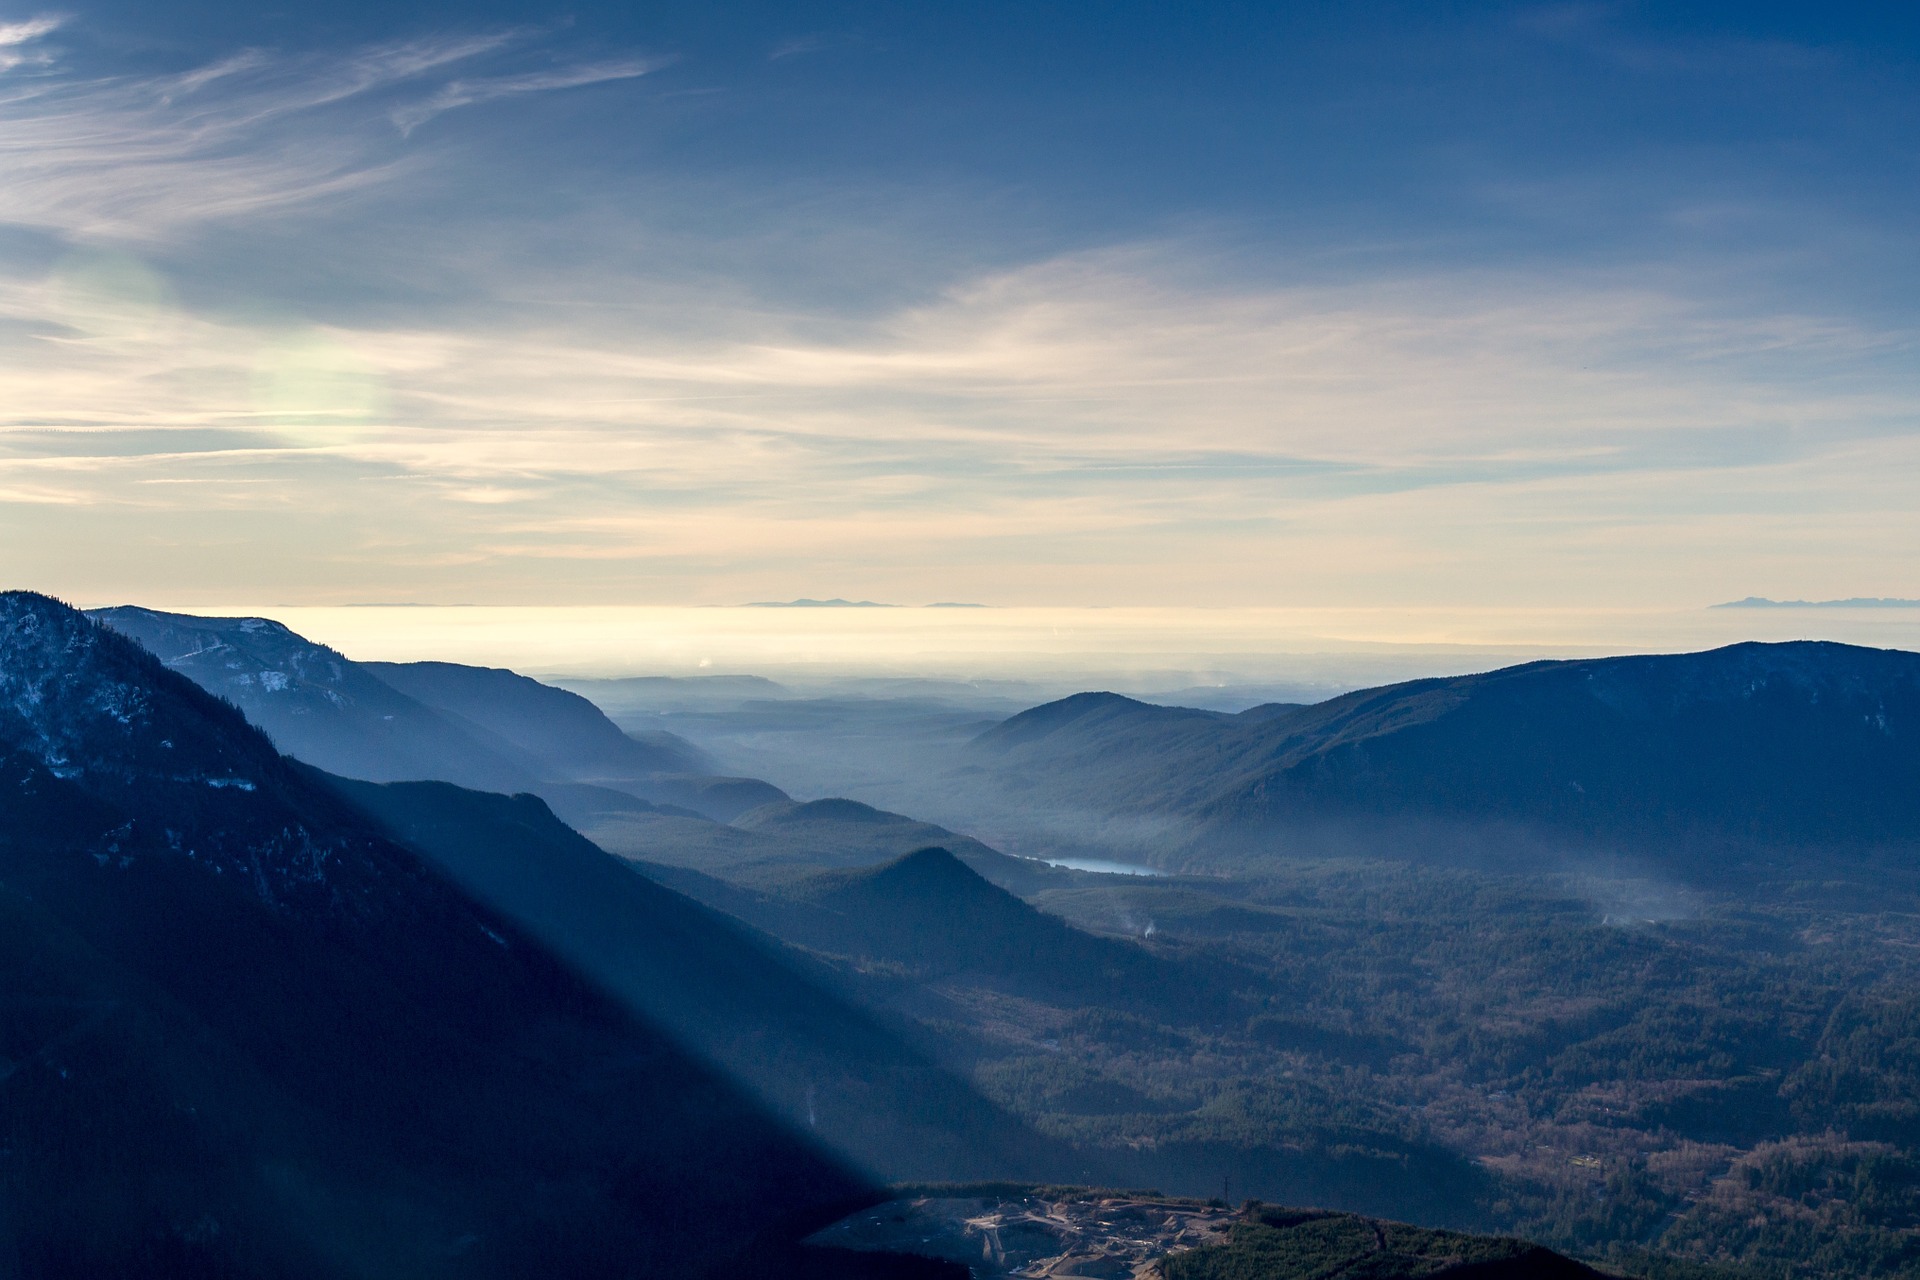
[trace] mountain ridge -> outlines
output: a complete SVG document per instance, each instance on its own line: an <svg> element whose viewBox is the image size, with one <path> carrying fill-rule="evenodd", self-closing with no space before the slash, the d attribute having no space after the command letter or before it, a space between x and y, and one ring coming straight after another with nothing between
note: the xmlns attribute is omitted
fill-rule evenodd
<svg viewBox="0 0 1920 1280"><path fill-rule="evenodd" d="M990 761L1015 794L1068 799L1184 821L1189 850L1257 849L1279 838L1295 847L1334 847L1397 822L1397 841L1540 842L1671 854L1691 840L1688 867L1701 872L1724 850L1742 858L1767 849L1841 849L1865 856L1920 840L1920 800L1909 783L1920 774L1920 655L1814 641L1746 643L1700 653L1536 662L1468 676L1435 678L1364 690L1293 710L1257 708L1234 717L1171 716L1113 695L1049 704L1015 717L976 739L973 757Z"/></svg>
<svg viewBox="0 0 1920 1280"><path fill-rule="evenodd" d="M483 791L540 793L577 820L624 803L604 792L619 792L647 808L669 804L724 821L747 809L785 798L785 793L761 780L713 776L707 755L671 733L625 734L585 698L504 669L445 663L360 663L265 618L212 618L119 606L89 615L136 640L170 667L235 704L289 754L334 774L382 782L436 779Z"/></svg>
<svg viewBox="0 0 1920 1280"><path fill-rule="evenodd" d="M43 596L6 592L0 605L0 914L10 926L0 944L0 1220L29 1273L403 1277L631 1274L638 1258L659 1272L698 1276L737 1252L762 1230L871 1192L869 1184L575 974L515 923L479 903L276 750L242 715L113 630ZM736 1206L724 1225L698 1216L721 1196Z"/></svg>

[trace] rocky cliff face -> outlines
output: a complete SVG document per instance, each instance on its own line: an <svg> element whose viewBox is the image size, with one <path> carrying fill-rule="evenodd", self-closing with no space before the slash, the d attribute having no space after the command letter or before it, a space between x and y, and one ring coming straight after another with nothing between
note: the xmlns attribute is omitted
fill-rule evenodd
<svg viewBox="0 0 1920 1280"><path fill-rule="evenodd" d="M258 618L206 618L123 607L96 611L91 617L142 645L167 667L236 706L286 753L336 773L380 781L441 778L485 790L527 790L544 775L534 757L411 698L331 648L313 642L270 620Z"/></svg>
<svg viewBox="0 0 1920 1280"><path fill-rule="evenodd" d="M375 908L377 886L398 879L418 879L381 852L369 826L298 780L267 738L229 704L214 700L120 636L47 598L20 593L0 594L0 748L7 762L7 779L19 802L14 824L40 834L60 830L70 850L108 870L127 870L142 860L184 860L252 891L261 901L282 909L367 911Z"/></svg>

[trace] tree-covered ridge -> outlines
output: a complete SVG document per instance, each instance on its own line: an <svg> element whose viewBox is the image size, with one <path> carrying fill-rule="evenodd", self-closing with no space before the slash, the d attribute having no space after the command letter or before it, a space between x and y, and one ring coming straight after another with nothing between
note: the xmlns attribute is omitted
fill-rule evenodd
<svg viewBox="0 0 1920 1280"><path fill-rule="evenodd" d="M1112 695L1081 695L1023 712L978 738L974 760L1034 804L1067 804L1189 823L1184 841L1159 853L1164 863L1257 865L1279 847L1345 852L1387 836L1418 856L1476 855L1520 864L1574 849L1618 854L1709 881L1781 852L1869 857L1920 839L1920 654L1804 640L1783 644L1743 643L1704 653L1537 662L1490 672L1361 690L1311 706L1254 709L1236 716L1151 706Z"/></svg>

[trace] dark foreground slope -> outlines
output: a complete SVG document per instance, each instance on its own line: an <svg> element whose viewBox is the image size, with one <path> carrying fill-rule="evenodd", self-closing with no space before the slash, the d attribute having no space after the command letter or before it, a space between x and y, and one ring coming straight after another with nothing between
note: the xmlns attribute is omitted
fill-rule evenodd
<svg viewBox="0 0 1920 1280"><path fill-rule="evenodd" d="M630 1007L747 1086L767 1105L864 1169L886 1179L973 1177L1064 1163L1043 1140L909 1046L898 1030L829 993L804 959L768 938L647 879L564 825L536 797L485 795L438 783L368 784L335 779L333 784L479 899L512 918Z"/></svg>
<svg viewBox="0 0 1920 1280"><path fill-rule="evenodd" d="M1227 1241L1170 1256L1160 1264L1164 1280L1313 1280L1336 1275L1389 1280L1605 1280L1601 1272L1527 1241L1425 1229L1351 1215L1250 1205L1232 1226Z"/></svg>
<svg viewBox="0 0 1920 1280"><path fill-rule="evenodd" d="M1298 709L1259 709L1231 717L1148 708L1111 695L1088 695L1032 710L983 735L975 749L1011 785L1035 797L1182 821L1190 849L1351 848L1357 836L1481 848L1536 849L1542 845L1654 854L1686 871L1705 872L1742 857L1811 854L1873 855L1920 839L1920 655L1819 642L1738 645L1701 654L1535 663L1479 675L1397 684Z"/></svg>
<svg viewBox="0 0 1920 1280"><path fill-rule="evenodd" d="M853 1249L908 1249L968 1265L976 1280L1009 1280L1017 1276L1157 1277L1161 1280L1507 1280L1599 1280L1603 1273L1524 1240L1413 1227L1397 1222L1328 1211L1284 1209L1249 1201L1237 1212L1221 1202L1171 1198L1156 1193L999 1184L904 1187L897 1199L864 1209L815 1236Z"/></svg>
<svg viewBox="0 0 1920 1280"><path fill-rule="evenodd" d="M864 1192L863 1182L660 1033L587 986L521 929L478 903L287 760L235 712L124 639L49 599L0 595L0 1269L23 1275L465 1276L704 1275L773 1223Z"/></svg>

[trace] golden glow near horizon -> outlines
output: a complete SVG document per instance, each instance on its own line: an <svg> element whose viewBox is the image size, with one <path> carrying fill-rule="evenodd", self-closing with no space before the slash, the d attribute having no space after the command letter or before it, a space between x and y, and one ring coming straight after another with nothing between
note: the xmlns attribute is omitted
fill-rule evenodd
<svg viewBox="0 0 1920 1280"><path fill-rule="evenodd" d="M1290 681L1358 685L1417 675L1476 670L1539 657L1701 649L1748 639L1826 638L1887 647L1920 648L1920 608L1781 610L1599 610L1024 608L311 607L186 603L177 611L226 616L265 616L359 660L446 660L559 676L758 674L791 678L861 674L1078 682L1104 679L1134 689L1184 683Z"/></svg>

